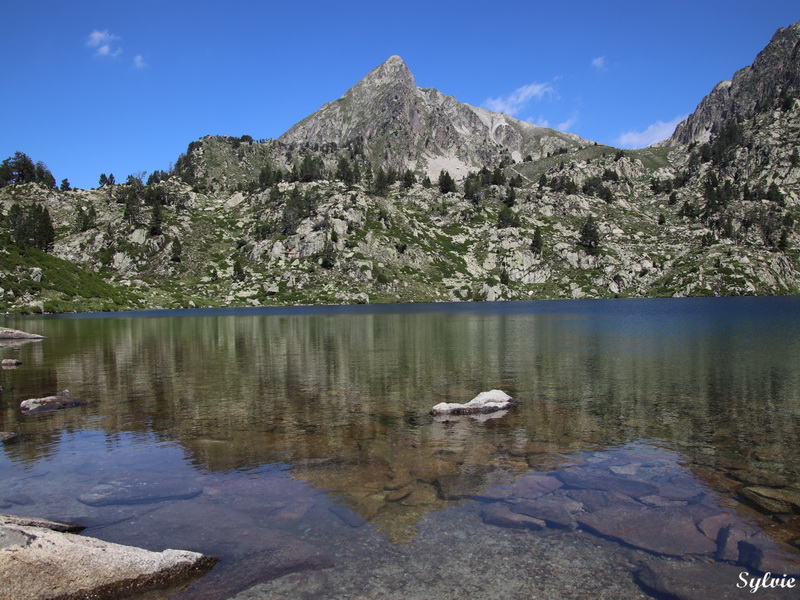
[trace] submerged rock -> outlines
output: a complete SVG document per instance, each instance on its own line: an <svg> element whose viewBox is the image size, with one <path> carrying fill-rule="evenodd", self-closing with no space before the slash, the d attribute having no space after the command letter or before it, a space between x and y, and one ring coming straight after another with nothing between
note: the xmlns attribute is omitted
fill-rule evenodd
<svg viewBox="0 0 800 600"><path fill-rule="evenodd" d="M0 431L0 442L5 442L14 440L18 437L18 433L8 432L4 432Z"/></svg>
<svg viewBox="0 0 800 600"><path fill-rule="evenodd" d="M697 529L694 518L678 510L664 509L653 509L632 504L620 504L577 516L577 521L581 526L602 536L612 538L634 547L658 554L674 556L681 556L691 554L710 554L716 551L717 545Z"/></svg>
<svg viewBox="0 0 800 600"><path fill-rule="evenodd" d="M166 479L158 481L134 480L114 480L103 482L86 492L78 496L78 500L83 503L92 506L124 505L133 504L146 504L171 500L180 500L193 498L202 493L201 488L179 480Z"/></svg>
<svg viewBox="0 0 800 600"><path fill-rule="evenodd" d="M544 529L547 525L544 520L521 513L515 512L507 504L499 502L488 505L482 508L481 513L482 519L486 524L509 528L529 529L536 530Z"/></svg>
<svg viewBox="0 0 800 600"><path fill-rule="evenodd" d="M0 366L5 369L12 369L17 367L21 365L22 361L15 359L3 359L0 362Z"/></svg>
<svg viewBox="0 0 800 600"><path fill-rule="evenodd" d="M77 398L71 396L69 390L65 390L56 395L40 398L29 399L21 402L20 407L23 413L30 415L44 412L48 412L73 407L87 405L88 401Z"/></svg>
<svg viewBox="0 0 800 600"><path fill-rule="evenodd" d="M431 409L431 414L436 415L450 414L453 415L463 415L487 413L506 410L513 405L513 398L500 390L489 390L491 391L481 393L468 402L463 404L457 403L447 403L443 402L436 405Z"/></svg>

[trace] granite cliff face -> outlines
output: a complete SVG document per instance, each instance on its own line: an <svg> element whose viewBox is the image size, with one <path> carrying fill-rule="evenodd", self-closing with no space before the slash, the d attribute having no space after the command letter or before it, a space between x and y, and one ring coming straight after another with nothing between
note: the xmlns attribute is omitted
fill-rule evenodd
<svg viewBox="0 0 800 600"><path fill-rule="evenodd" d="M280 136L279 141L288 144L320 145L334 143L340 146L363 144L371 160L402 170L408 168L437 177L442 168L457 176L464 176L469 171L484 167L493 168L502 163L520 162L527 156L538 159L561 150L574 150L591 144L575 135L545 128L481 108L467 105L434 89L419 89L407 66L399 56L393 56L373 70L339 99L327 104Z"/></svg>
<svg viewBox="0 0 800 600"><path fill-rule="evenodd" d="M716 85L712 92L702 100L692 115L679 125L668 141L670 145L706 142L727 121L734 119L740 120L750 118L755 114L766 111L789 98L796 96L800 90L800 21L786 28L778 29L770 42L757 56L752 64L737 71L730 81L723 81Z"/></svg>

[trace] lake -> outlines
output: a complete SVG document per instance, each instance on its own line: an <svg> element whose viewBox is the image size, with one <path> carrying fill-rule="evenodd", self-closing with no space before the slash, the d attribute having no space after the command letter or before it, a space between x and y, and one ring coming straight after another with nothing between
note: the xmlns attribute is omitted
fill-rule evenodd
<svg viewBox="0 0 800 600"><path fill-rule="evenodd" d="M158 550L176 548L216 555L221 560L209 574L175 597L189 600L238 598L567 598L752 597L739 573L798 573L800 535L800 297L653 299L195 310L5 318L4 326L47 335L46 339L0 349L0 358L20 358L22 367L1 372L0 431L19 432L19 439L0 445L0 512L71 521L88 526L83 535ZM464 402L489 389L502 389L518 401L504 414L435 418L428 413L439 401ZM90 404L46 414L23 416L18 402L67 389ZM689 593L682 588L700 582L707 586Z"/></svg>

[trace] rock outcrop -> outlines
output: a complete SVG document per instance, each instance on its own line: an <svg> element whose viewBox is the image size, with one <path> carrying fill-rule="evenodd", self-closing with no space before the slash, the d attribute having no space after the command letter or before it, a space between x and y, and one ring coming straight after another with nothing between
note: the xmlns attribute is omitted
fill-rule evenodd
<svg viewBox="0 0 800 600"><path fill-rule="evenodd" d="M0 597L18 600L38 600L44 598L93 598L100 599L126 597L132 594L171 587L187 584L210 569L216 562L215 558L192 552L168 549L161 552L154 552L63 532L74 529L74 525L49 522L44 520L0 516Z"/></svg>

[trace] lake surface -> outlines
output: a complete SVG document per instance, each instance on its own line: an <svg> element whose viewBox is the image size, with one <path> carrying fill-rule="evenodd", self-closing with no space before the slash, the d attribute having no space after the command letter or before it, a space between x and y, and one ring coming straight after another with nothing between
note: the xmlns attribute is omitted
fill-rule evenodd
<svg viewBox="0 0 800 600"><path fill-rule="evenodd" d="M22 367L1 372L0 430L20 433L18 440L0 445L0 512L73 521L87 526L84 535L152 549L177 548L219 555L220 563L179 598L659 598L702 580L713 588L688 597L751 597L738 573L798 573L800 526L800 297L614 300L202 310L7 318L3 325L46 335L47 339L0 349L1 358L20 358ZM429 408L442 401L464 402L489 389L503 389L519 401L511 411L490 417L430 417ZM91 404L47 414L22 416L18 402L66 389Z"/></svg>

